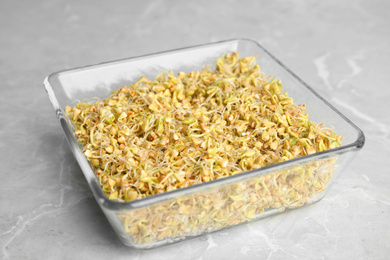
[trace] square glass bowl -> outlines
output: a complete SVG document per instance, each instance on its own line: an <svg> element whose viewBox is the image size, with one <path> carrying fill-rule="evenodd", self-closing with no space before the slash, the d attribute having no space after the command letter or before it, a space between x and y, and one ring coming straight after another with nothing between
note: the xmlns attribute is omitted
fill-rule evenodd
<svg viewBox="0 0 390 260"><path fill-rule="evenodd" d="M44 81L44 85L71 148L98 203L120 239L126 245L136 248L149 248L162 245L258 219L312 203L321 199L330 185L363 146L365 140L363 132L261 46L252 40L242 39L236 39L117 61L52 73ZM264 74L281 80L284 86L283 91L287 91L296 104L305 104L311 121L318 123L324 122L334 128L336 133L344 137L341 147L320 152L220 179L167 192L128 202L120 202L109 200L102 190L98 180L90 164L85 157L74 136L74 127L65 112L65 105L74 106L78 101L95 98L105 99L115 88L134 83L143 75L153 80L162 70L171 70L176 74L182 71L187 73L202 69L204 65L213 63L224 54L233 51L239 52L240 56L258 56L257 62Z"/></svg>

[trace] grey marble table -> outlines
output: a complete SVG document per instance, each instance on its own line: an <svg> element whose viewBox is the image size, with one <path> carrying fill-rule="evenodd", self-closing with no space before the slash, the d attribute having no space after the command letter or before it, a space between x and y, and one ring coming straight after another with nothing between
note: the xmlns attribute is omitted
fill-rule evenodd
<svg viewBox="0 0 390 260"><path fill-rule="evenodd" d="M388 259L390 252L390 118L389 113L390 83L390 1L369 1L190 1L16 1L2 0L0 4L0 201L0 259L279 259ZM351 165L342 173L321 202L304 208L177 244L147 251L132 250L120 243L94 199L78 165L72 154L42 85L43 79L52 72L69 68L200 44L241 37L254 39L259 42L360 127L366 135L366 144Z"/></svg>

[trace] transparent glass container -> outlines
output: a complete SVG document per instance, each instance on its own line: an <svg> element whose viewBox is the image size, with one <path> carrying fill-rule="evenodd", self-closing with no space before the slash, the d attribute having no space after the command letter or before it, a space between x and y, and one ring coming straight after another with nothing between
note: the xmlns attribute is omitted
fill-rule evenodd
<svg viewBox="0 0 390 260"><path fill-rule="evenodd" d="M98 203L120 239L126 245L136 248L150 248L230 227L310 204L323 198L328 187L353 159L356 153L363 147L365 139L362 131L260 45L252 40L242 39L235 39L226 41L175 50L139 57L120 60L53 73L44 80L44 85L71 148ZM324 122L333 127L337 133L343 137L343 142L341 147L320 152L220 179L167 192L128 202L120 202L109 200L102 190L97 177L74 137L74 129L64 110L66 105L72 106L81 100L96 98L105 99L115 88L134 83L143 75L152 79L164 70L171 70L176 74L181 71L188 72L202 69L204 65L211 64L225 53L234 51L239 52L241 57L250 56L258 56L257 62L265 75L271 75L281 80L285 90L296 104L305 104L310 120L317 123Z"/></svg>

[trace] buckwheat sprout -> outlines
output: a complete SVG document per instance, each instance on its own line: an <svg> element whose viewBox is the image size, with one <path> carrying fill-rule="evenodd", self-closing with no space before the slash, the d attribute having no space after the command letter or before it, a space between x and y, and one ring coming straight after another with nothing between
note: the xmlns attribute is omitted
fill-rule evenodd
<svg viewBox="0 0 390 260"><path fill-rule="evenodd" d="M286 92L282 93L282 83L274 77L263 75L253 56L240 58L237 52L225 54L215 62L215 70L206 65L203 70L186 73L181 72L176 76L170 71L161 73L152 81L143 76L135 83L115 90L104 100L95 99L78 103L75 107L65 109L84 154L93 166L103 190L109 199L121 202L144 198L151 195L218 179L324 150L339 147L342 140L331 127L309 121L305 105L296 105ZM324 190L335 168L333 159L325 159L320 162L255 178L250 181L229 185L218 190L207 191L135 211L124 212L123 222L127 231L137 243L146 243L180 236L207 229L211 230L251 219L270 208L281 209L301 206L316 194Z"/></svg>

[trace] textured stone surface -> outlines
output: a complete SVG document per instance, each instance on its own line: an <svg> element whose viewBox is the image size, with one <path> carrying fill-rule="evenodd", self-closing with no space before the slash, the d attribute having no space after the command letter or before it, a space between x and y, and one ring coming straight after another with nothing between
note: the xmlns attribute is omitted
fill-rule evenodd
<svg viewBox="0 0 390 260"><path fill-rule="evenodd" d="M389 1L194 1L22 1L2 0L0 4L0 152L1 156L0 187L0 259L154 259L162 256L166 259L384 259L390 254L390 188L390 130L389 101L390 36ZM241 37L254 39L259 42L360 127L366 133L366 144L355 160L338 179L321 202L305 208L162 248L145 251L132 250L121 244L94 199L67 142L42 85L43 79L49 74L58 70L222 40Z"/></svg>

